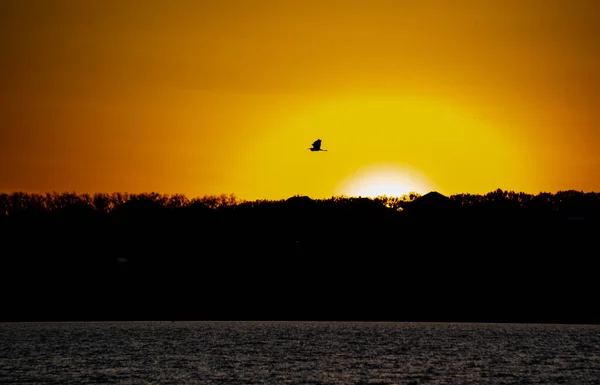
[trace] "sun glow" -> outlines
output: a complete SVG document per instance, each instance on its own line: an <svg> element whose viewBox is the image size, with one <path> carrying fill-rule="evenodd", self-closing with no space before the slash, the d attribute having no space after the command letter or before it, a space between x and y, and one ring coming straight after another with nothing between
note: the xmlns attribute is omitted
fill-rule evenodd
<svg viewBox="0 0 600 385"><path fill-rule="evenodd" d="M464 192L485 193L500 187L515 190L528 171L526 166L532 161L522 155L527 141L516 141L512 136L513 130L494 123L474 118L479 110L460 99L439 94L425 95L419 92L395 94L382 91L370 94L347 96L333 96L297 95L279 98L275 114L269 114L267 119L257 115L255 121L247 119L246 126L256 125L261 135L247 136L237 152L227 152L228 163L237 165L226 176L237 179L235 190L245 199L275 198L282 199L295 195L305 195L317 198L327 198L333 195L376 196L380 195L399 196L412 192L423 193L435 191L448 195ZM323 147L328 152L312 152L307 149L317 139L321 139Z"/></svg>
<svg viewBox="0 0 600 385"><path fill-rule="evenodd" d="M377 164L361 168L354 174L341 183L337 191L337 195L369 197L373 198L379 196L401 197L401 196L412 193L424 194L435 189L434 184L426 177L418 171L409 166L397 164Z"/></svg>

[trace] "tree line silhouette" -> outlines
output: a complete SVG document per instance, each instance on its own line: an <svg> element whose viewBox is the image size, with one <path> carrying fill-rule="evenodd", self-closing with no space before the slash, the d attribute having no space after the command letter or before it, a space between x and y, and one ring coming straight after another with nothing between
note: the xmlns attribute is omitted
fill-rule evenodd
<svg viewBox="0 0 600 385"><path fill-rule="evenodd" d="M281 200L244 201L231 194L190 199L185 196L153 193L135 194L18 193L0 194L0 216L2 289L6 297L0 320L103 319L286 319L561 322L599 323L593 309L595 255L600 221L600 193L572 191L532 194L497 189L486 194L458 194L447 197L435 192L394 197L361 198L340 196L322 200L299 196Z"/></svg>
<svg viewBox="0 0 600 385"><path fill-rule="evenodd" d="M0 217L3 221L24 219L31 220L46 218L63 221L108 215L120 217L129 216L134 209L135 215L144 213L160 214L159 211L168 212L209 209L221 210L237 207L241 208L275 206L301 200L311 202L324 208L333 205L341 206L368 201L373 203L372 207L381 206L400 212L411 203L422 196L417 193L411 193L400 197L380 196L373 198L334 196L328 199L311 199L307 197L297 196L281 200L259 200L251 201L241 200L233 194L210 195L190 199L182 194L141 193L137 194L121 193L111 193L81 194L65 192L61 193L54 192L44 194L16 192L9 194L0 192ZM581 214L597 216L600 209L600 193L570 190L554 193L544 192L533 194L498 189L485 194L458 194L447 197L447 201L456 207L465 210L481 210L481 213L490 214L489 210L503 211L507 215L516 210L532 210L538 213L555 211L560 215L576 215Z"/></svg>

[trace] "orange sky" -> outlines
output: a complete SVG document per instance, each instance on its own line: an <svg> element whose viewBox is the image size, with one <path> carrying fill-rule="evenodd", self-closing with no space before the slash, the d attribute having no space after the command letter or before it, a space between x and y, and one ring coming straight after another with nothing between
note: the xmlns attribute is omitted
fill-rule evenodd
<svg viewBox="0 0 600 385"><path fill-rule="evenodd" d="M300 194L317 198L335 195L399 195L405 191L482 194L497 188L533 193L566 190L600 191L600 3L594 0L413 1L393 0L282 0L165 1L143 0L60 1L2 0L0 10L0 192L139 192L182 193L191 197L232 192L242 199L278 199ZM319 137L327 152L311 152L306 149Z"/></svg>

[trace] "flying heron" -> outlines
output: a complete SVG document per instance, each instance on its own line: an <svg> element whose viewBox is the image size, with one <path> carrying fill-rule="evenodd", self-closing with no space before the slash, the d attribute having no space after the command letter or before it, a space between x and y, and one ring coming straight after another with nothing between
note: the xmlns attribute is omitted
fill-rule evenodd
<svg viewBox="0 0 600 385"><path fill-rule="evenodd" d="M313 141L312 147L308 149L311 151L326 151L328 150L321 149L321 139L317 139L314 143Z"/></svg>

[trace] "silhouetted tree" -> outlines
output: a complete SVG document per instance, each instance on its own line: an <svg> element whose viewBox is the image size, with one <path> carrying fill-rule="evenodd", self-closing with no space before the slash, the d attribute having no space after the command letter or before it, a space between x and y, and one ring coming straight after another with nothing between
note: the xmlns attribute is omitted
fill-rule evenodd
<svg viewBox="0 0 600 385"><path fill-rule="evenodd" d="M600 223L600 194L569 190L535 195L498 189L485 194L459 194L446 197L436 193L370 198L335 196L325 200L296 195L288 199L243 201L231 193L190 199L183 195L110 193L86 194L65 193L29 194L20 192L0 194L0 235L4 251L0 257L0 271L5 272L2 290L14 296L13 304L27 303L29 309L42 309L50 296L56 309L93 312L100 302L117 317L165 314L174 309L191 309L188 314L242 316L248 302L257 306L257 314L275 314L285 318L295 314L312 314L319 317L353 317L359 314L397 319L407 314L442 315L476 314L468 305L477 302L483 319L490 319L507 295L515 301L514 310L504 310L515 320L527 303L517 293L533 293L534 287L549 295L557 285L574 297L591 291L593 269L584 258L595 246ZM79 307L61 297L66 290L78 290L89 294L90 302ZM237 289L236 306L225 308L225 293ZM286 307L276 303L268 293L286 295ZM30 298L15 288L27 285L38 295ZM485 293L485 300L467 299L465 293ZM577 282L565 288L566 274L577 275ZM3 314L21 314L15 305L7 306ZM560 305L555 312L544 312L546 319L558 319ZM570 312L581 319L588 314L579 308ZM343 304L334 312L331 303ZM424 294L434 289L438 297ZM546 297L534 294L538 302ZM206 312L198 310L203 302Z"/></svg>

